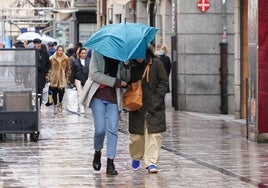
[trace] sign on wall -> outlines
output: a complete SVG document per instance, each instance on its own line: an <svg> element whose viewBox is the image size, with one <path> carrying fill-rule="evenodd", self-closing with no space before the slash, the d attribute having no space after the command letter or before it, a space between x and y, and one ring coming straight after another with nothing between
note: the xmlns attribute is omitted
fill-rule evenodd
<svg viewBox="0 0 268 188"><path fill-rule="evenodd" d="M201 12L205 12L210 8L210 4L208 0L200 0L197 2L197 6L198 8Z"/></svg>
<svg viewBox="0 0 268 188"><path fill-rule="evenodd" d="M91 35L97 31L97 24L95 23L80 23L79 26L78 41L82 43L85 43L91 36Z"/></svg>
<svg viewBox="0 0 268 188"><path fill-rule="evenodd" d="M58 42L59 45L62 45L67 49L70 44L75 44L74 22L72 21L56 21L58 22L54 22L54 26L53 33L55 35L53 35Z"/></svg>

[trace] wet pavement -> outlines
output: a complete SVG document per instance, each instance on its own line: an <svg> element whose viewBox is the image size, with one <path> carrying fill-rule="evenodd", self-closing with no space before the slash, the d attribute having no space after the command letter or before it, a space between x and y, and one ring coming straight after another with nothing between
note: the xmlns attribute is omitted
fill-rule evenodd
<svg viewBox="0 0 268 188"><path fill-rule="evenodd" d="M144 188L204 187L222 187L226 188L253 187L268 187L268 144L251 142L245 138L245 120L235 120L232 115L216 115L176 111L171 108L167 108L167 130L164 134L164 140L159 163L159 172L155 174L149 174L142 164L138 171L133 171L131 167L131 159L128 152L129 138L127 128L127 113L123 113L123 119L120 123L120 128L117 155L115 163L119 176L106 176L106 145L104 148L102 158L102 169L97 172L92 169L93 151L93 125L91 111L87 108L86 115L73 114L65 110L62 115L53 115L53 106L47 107L43 106L41 114L40 135L38 142L31 142L21 134L8 134L6 140L0 143L0 187L51 188L74 188L78 187L93 188L97 187L106 188Z"/></svg>

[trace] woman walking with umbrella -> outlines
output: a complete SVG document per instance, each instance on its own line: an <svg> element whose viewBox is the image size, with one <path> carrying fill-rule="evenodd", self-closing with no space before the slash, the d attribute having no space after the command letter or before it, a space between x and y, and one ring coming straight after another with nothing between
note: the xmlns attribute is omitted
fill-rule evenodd
<svg viewBox="0 0 268 188"><path fill-rule="evenodd" d="M95 130L94 135L94 148L95 150L93 162L93 166L94 170L99 171L101 168L101 150L103 149L104 139L107 132L107 161L106 174L111 175L117 175L118 173L114 165L114 160L116 153L118 135L119 115L119 111L121 111L122 105L122 87L126 87L127 83L121 79L121 71L123 67L119 60L114 59L104 56L97 52L93 51L90 63L90 76L85 85L83 91L84 96L81 96L81 101L85 101L85 105L90 107L92 110Z"/></svg>
<svg viewBox="0 0 268 188"><path fill-rule="evenodd" d="M140 80L146 67L149 66L149 75L144 77L142 85L143 95L143 104L142 108L136 111L129 112L129 121L130 143L129 148L132 159L132 166L134 170L138 170L141 160L144 159L144 164L149 173L157 173L158 171L157 167L159 158L160 151L162 143L163 137L162 133L166 130L165 107L164 99L165 95L168 91L168 80L166 72L162 62L155 56L153 51L150 46L146 51L146 58L133 60L129 65L131 67L130 74L130 83Z"/></svg>
<svg viewBox="0 0 268 188"><path fill-rule="evenodd" d="M143 24L133 23L122 23L120 24L109 24L102 27L93 35L89 39L84 45L84 46L93 50L90 65L90 77L93 83L88 80L84 87L81 99L82 102L85 95L87 100L86 100L85 105L90 104L93 113L95 130L94 137L94 145L95 151L93 163L93 168L96 170L100 170L101 166L100 160L102 147L107 125L107 169L106 173L109 174L117 175L117 172L114 167L113 160L115 155L117 140L118 124L119 112L122 111L122 91L121 87L124 87L128 84L120 79L120 70L123 66L118 62L120 61L124 62L130 59L145 58L145 53L147 46L153 39L158 29Z"/></svg>

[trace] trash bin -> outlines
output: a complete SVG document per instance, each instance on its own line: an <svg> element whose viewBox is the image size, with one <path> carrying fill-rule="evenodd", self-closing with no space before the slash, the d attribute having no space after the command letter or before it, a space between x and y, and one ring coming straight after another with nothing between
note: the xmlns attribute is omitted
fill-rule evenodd
<svg viewBox="0 0 268 188"><path fill-rule="evenodd" d="M7 134L23 134L25 135L30 134L30 141L37 142L39 137L40 132L39 127L39 99L37 89L37 74L38 70L37 57L37 51L34 49L0 49L0 139L1 141L5 140Z"/></svg>

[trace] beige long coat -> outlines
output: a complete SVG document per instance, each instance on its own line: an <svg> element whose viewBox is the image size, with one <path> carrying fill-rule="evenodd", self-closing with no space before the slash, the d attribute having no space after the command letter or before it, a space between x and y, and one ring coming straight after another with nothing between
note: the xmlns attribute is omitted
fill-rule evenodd
<svg viewBox="0 0 268 188"><path fill-rule="evenodd" d="M62 57L57 56L56 53L50 57L51 67L49 71L47 76L48 80L50 83L50 87L63 88L65 88L70 81L71 70L68 55L67 57L64 53Z"/></svg>

